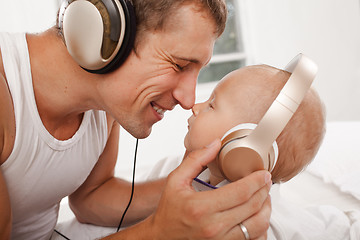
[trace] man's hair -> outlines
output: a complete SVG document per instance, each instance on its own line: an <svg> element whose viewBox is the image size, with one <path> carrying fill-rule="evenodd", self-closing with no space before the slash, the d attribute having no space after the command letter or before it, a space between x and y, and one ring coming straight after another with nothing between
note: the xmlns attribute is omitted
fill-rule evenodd
<svg viewBox="0 0 360 240"><path fill-rule="evenodd" d="M163 30L167 22L176 12L181 6L190 5L196 6L198 11L203 11L207 13L213 19L215 27L215 33L217 37L221 35L224 31L227 17L227 10L225 0L131 0L135 9L136 14L137 28L137 35L142 37L142 33L149 31L152 32L152 31Z"/></svg>
<svg viewBox="0 0 360 240"><path fill-rule="evenodd" d="M135 41L135 49L144 37L144 33L164 30L166 24L179 8L186 5L191 5L197 8L194 8L200 12L207 13L210 18L213 19L215 30L214 34L218 37L222 34L225 28L227 16L227 10L225 0L129 0L133 5L135 10L136 20L136 28L137 26ZM98 2L101 0L88 0L91 2ZM103 16L107 16L106 12ZM57 20L57 27L58 25L58 18ZM61 31L59 35L62 35ZM104 35L105 39L106 35Z"/></svg>

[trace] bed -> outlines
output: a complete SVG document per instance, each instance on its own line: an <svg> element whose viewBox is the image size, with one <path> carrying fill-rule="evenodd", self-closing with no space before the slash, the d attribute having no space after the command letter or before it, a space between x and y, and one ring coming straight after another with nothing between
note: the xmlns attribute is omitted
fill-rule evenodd
<svg viewBox="0 0 360 240"><path fill-rule="evenodd" d="M271 225L274 230L270 229L268 233L268 239L322 239L326 240L349 239L353 240L360 239L360 122L328 122L326 134L322 145L316 157L307 169L288 182L273 187L270 193L272 198L273 208L273 215L271 221ZM77 223L65 200L61 202L59 218L56 229L71 239L95 239L106 235L115 232L116 228L99 227L91 225ZM170 170L175 168L181 159L181 155L159 160L153 164L153 170L148 172L148 166L138 166L137 170L140 177L137 181L145 180L159 176L165 176ZM65 239L55 232L52 239Z"/></svg>

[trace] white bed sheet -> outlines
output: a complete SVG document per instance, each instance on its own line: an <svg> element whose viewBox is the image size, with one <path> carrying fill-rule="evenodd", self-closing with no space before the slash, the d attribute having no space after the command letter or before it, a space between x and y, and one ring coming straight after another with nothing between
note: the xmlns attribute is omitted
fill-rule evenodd
<svg viewBox="0 0 360 240"><path fill-rule="evenodd" d="M311 165L309 166L308 171L321 178L324 182L333 184L339 188L341 192L348 193L360 201L360 122L332 122L327 124L327 132L322 147Z"/></svg>
<svg viewBox="0 0 360 240"><path fill-rule="evenodd" d="M360 122L329 122L327 125L327 132L325 136L324 141L316 157L306 170L288 182L280 185L272 190L273 197L273 201L281 201L283 206L287 203L287 210L307 216L311 215L311 218L318 223L322 221L320 226L324 232L334 230L340 234L343 231L348 231L348 236L340 238L336 235L324 235L328 239L352 239L350 240L360 239ZM116 228L106 228L83 224L78 223L69 209L66 200L61 205L57 230L59 230L71 239L95 239L114 232ZM181 157L169 159L162 160L155 164L153 169L149 174L145 174L146 168L139 167L138 172L145 179L147 175L151 177L158 176L166 176L168 172L176 167ZM312 239L298 233L306 231L315 231L305 224L302 229L296 229L291 231L299 231L283 235L288 238L276 238L279 239ZM280 225L286 223L288 216L284 215L284 208L273 202L273 215L280 219ZM52 239L65 239L55 233ZM273 233L269 232L269 239L275 239ZM285 222L281 223L282 217ZM274 219L272 224L276 224Z"/></svg>

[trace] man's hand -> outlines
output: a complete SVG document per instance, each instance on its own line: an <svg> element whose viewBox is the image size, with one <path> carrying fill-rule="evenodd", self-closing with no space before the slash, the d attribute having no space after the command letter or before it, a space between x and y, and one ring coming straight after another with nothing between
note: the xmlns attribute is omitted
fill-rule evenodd
<svg viewBox="0 0 360 240"><path fill-rule="evenodd" d="M240 180L211 191L196 192L191 185L193 180L206 166L216 155L220 147L220 141L216 140L213 144L203 149L195 151L187 155L180 166L170 174L167 180L166 185L155 213L143 221L133 226L105 238L103 240L116 239L134 239L138 240L143 239L171 240L176 239L192 239L197 240L208 239L231 240L229 239L243 240L245 237L239 225L241 223L246 227L251 239L266 239L266 233L269 226L269 222L271 211L271 205L268 193L271 185L271 178L269 172L265 171L258 171Z"/></svg>
<svg viewBox="0 0 360 240"><path fill-rule="evenodd" d="M186 157L181 165L173 172L169 175L167 183L158 207L155 213L151 218L152 232L157 239L246 239L238 224L242 223L247 229L251 239L266 239L266 232L269 226L269 222L271 211L271 205L268 193L271 185L271 177L268 171L258 171L242 179L215 190L202 192L195 192L191 185L192 181L216 155L220 147L220 141L218 140L204 149L192 152Z"/></svg>

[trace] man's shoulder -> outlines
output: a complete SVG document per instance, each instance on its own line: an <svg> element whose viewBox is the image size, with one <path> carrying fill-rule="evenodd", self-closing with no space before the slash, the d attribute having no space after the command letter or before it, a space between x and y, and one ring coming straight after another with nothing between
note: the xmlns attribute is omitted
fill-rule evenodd
<svg viewBox="0 0 360 240"><path fill-rule="evenodd" d="M0 165L7 159L10 154L12 150L15 138L15 119L12 100L5 76L3 72L0 67Z"/></svg>

